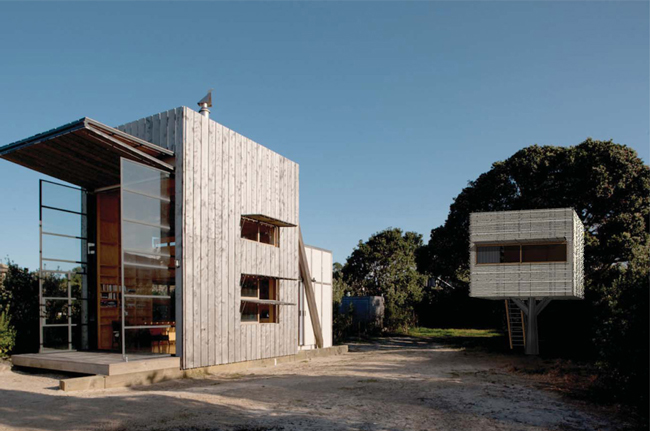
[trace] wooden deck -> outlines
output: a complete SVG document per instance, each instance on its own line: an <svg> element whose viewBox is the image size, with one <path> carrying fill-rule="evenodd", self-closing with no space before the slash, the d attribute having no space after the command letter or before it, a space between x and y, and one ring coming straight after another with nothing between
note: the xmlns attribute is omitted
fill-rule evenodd
<svg viewBox="0 0 650 431"><path fill-rule="evenodd" d="M116 375L146 371L153 371L173 368L180 369L180 358L166 355L128 355L128 362L123 361L122 354L106 352L61 351L35 354L24 354L12 356L12 361L15 366L27 367L95 375Z"/></svg>

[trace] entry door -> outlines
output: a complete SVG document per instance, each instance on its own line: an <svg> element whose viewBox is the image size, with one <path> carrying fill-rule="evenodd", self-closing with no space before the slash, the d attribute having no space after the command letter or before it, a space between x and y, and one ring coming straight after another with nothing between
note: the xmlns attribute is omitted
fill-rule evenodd
<svg viewBox="0 0 650 431"><path fill-rule="evenodd" d="M40 246L39 289L39 306L40 352L51 350L74 350L87 347L88 342L87 273L87 257L88 251L87 232L86 193L83 189L47 181L41 180L39 186L39 224Z"/></svg>
<svg viewBox="0 0 650 431"><path fill-rule="evenodd" d="M142 354L174 354L176 341L174 300L175 283L174 190L174 180L170 173L121 158L121 240L122 264L121 270L122 284L122 349L125 360L129 360L127 355Z"/></svg>

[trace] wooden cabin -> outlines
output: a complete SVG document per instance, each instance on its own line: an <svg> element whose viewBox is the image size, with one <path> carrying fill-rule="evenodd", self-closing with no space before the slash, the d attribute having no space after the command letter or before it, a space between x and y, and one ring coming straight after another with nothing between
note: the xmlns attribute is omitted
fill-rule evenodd
<svg viewBox="0 0 650 431"><path fill-rule="evenodd" d="M62 351L113 352L113 360L129 361L156 356L174 358L182 369L194 368L296 354L300 348L331 346L331 252L303 246L299 225L299 165L187 107L181 107L112 128L87 117L1 148L0 157L68 183L40 182L40 292L38 300L41 305L41 353Z"/></svg>
<svg viewBox="0 0 650 431"><path fill-rule="evenodd" d="M470 219L470 269L471 277L470 294L474 297L494 299L540 297L557 299L584 298L583 275L583 238L584 228L576 213L571 209L558 209L472 213Z"/></svg>
<svg viewBox="0 0 650 431"><path fill-rule="evenodd" d="M570 208L553 209L471 213L470 218L470 296L480 298L506 301L511 348L513 345L513 331L510 319L512 307L519 307L528 320L527 330L522 316L521 340L528 353L537 351L536 317L551 300L584 299L584 226L575 211Z"/></svg>

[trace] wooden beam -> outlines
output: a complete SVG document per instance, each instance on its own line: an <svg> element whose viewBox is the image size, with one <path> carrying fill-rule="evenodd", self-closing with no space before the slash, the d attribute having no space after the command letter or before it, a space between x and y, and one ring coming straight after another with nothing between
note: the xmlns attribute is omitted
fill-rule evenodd
<svg viewBox="0 0 650 431"><path fill-rule="evenodd" d="M524 302L521 299L517 298L511 298L520 309L527 315L528 315L528 308Z"/></svg>
<svg viewBox="0 0 650 431"><path fill-rule="evenodd" d="M512 334L510 320L510 313L508 301L506 298L505 303L506 312L507 320L507 326L508 330L509 340L510 349L512 350L513 348L512 338Z"/></svg>
<svg viewBox="0 0 650 431"><path fill-rule="evenodd" d="M537 314L540 314L545 307L551 302L551 298L543 298L537 306Z"/></svg>
<svg viewBox="0 0 650 431"><path fill-rule="evenodd" d="M317 348L323 348L323 339L322 330L319 318L310 270L308 265L305 247L300 229L298 226L299 240L299 264L301 277L303 281L313 329L316 341Z"/></svg>

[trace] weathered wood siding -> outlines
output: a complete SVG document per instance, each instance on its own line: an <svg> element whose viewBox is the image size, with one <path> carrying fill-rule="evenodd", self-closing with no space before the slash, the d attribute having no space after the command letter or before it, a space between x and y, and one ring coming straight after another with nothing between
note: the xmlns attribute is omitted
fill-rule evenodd
<svg viewBox="0 0 650 431"><path fill-rule="evenodd" d="M474 213L470 217L470 296L494 299L501 299L511 297L549 297L558 299L583 298L582 276L583 246L583 227L573 209L555 209ZM567 241L567 262L506 264L476 264L476 244L524 243L537 241Z"/></svg>
<svg viewBox="0 0 650 431"><path fill-rule="evenodd" d="M241 239L240 226L241 216L245 214L261 214L293 224L299 224L298 189L298 165L270 150L190 109L184 109L183 168L184 173L183 274L183 336L184 340L183 367L190 368L293 354L297 351L297 309L295 305L279 306L279 324L240 324L240 274L255 274L291 279L280 281L279 299L286 302L297 303L299 277L297 228L280 228L280 246L276 247Z"/></svg>
<svg viewBox="0 0 650 431"><path fill-rule="evenodd" d="M276 247L244 240L240 236L240 219L243 214L261 214L293 224L299 225L299 169L297 164L186 107L183 107L121 126L120 130L176 151L176 224L177 258L181 257L182 267L177 274L177 352L182 353L182 368L192 368L293 354L298 350L298 314L296 305L279 306L279 324L240 324L240 274L256 274L290 279L280 281L279 300L297 304L299 280L297 228L280 228L280 246Z"/></svg>
<svg viewBox="0 0 650 431"><path fill-rule="evenodd" d="M176 148L181 148L183 136L183 114L184 110L189 108L179 107L151 116L144 118L116 127L117 129L154 144L176 152Z"/></svg>

